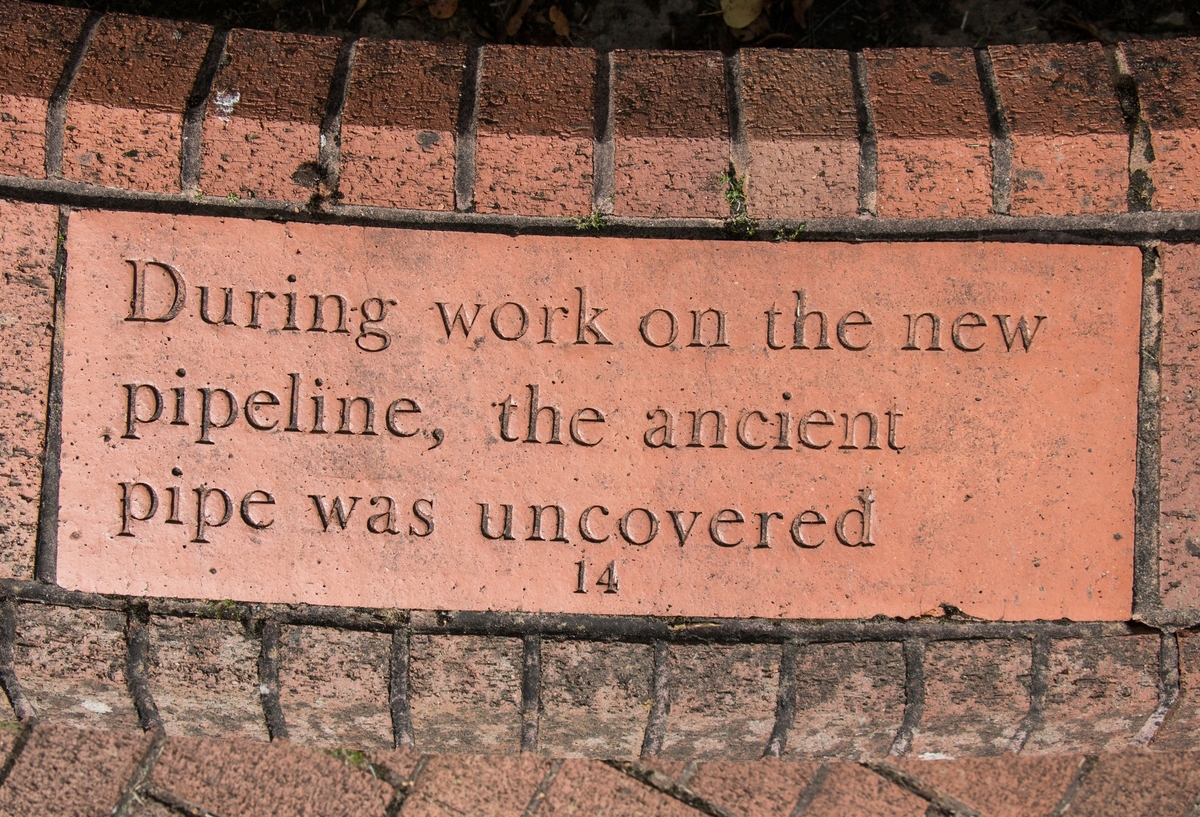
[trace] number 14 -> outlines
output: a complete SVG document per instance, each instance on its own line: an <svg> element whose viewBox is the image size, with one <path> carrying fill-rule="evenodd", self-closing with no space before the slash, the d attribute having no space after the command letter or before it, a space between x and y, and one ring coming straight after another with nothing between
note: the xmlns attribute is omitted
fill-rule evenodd
<svg viewBox="0 0 1200 817"><path fill-rule="evenodd" d="M612 560L606 567L595 584L606 588L603 592L607 594L616 594L619 590L619 580L616 561ZM588 580L587 571L587 564L585 560L581 560L575 563L578 569L576 593L586 593Z"/></svg>

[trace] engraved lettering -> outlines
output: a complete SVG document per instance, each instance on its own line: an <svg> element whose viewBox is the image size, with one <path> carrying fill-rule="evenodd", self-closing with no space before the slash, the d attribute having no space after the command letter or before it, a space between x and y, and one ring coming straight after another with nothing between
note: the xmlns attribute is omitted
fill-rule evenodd
<svg viewBox="0 0 1200 817"><path fill-rule="evenodd" d="M598 505L592 505L585 509L581 514L579 520L579 529L581 537L586 541L592 543L601 543L608 540L611 537L607 534L599 539L592 533L590 526L590 515L592 511L597 510L604 516L609 515L609 510L605 507Z"/></svg>
<svg viewBox="0 0 1200 817"><path fill-rule="evenodd" d="M159 503L157 495L152 486L143 482L120 482L121 492L121 529L117 535L129 537L134 536L129 527L131 521L149 521L157 512ZM147 499L146 506L142 516L138 516L134 511L134 491L140 487L145 492Z"/></svg>
<svg viewBox="0 0 1200 817"><path fill-rule="evenodd" d="M862 507L861 509L848 509L839 516L835 524L835 535L842 544L849 547L868 547L876 544L873 538L873 512L874 498L870 489L863 489L856 497ZM857 541L852 541L846 530L847 521L851 515L858 516L859 533Z"/></svg>
<svg viewBox="0 0 1200 817"><path fill-rule="evenodd" d="M647 414L647 420L653 420L661 415L660 425L654 426L645 432L644 441L646 446L652 448L659 448L663 447L674 448L674 417L670 412L660 407Z"/></svg>
<svg viewBox="0 0 1200 817"><path fill-rule="evenodd" d="M724 312L710 308L703 311L691 310L693 318L693 327L692 338L689 347L729 347L726 337L726 317ZM712 314L716 319L716 337L714 342L710 344L705 343L702 338L702 333L704 322L704 317Z"/></svg>
<svg viewBox="0 0 1200 817"><path fill-rule="evenodd" d="M809 426L832 426L836 423L829 414L822 410L814 410L799 420L798 437L800 442L809 449L824 449L832 443L832 439L822 443L818 443L809 437Z"/></svg>
<svg viewBox="0 0 1200 817"><path fill-rule="evenodd" d="M134 384L124 384L127 395L126 429L123 439L140 439L136 431L136 425L155 422L160 418L163 408L161 395L157 388L148 384ZM148 391L151 399L150 417L140 417L138 413L139 395L143 389Z"/></svg>
<svg viewBox="0 0 1200 817"><path fill-rule="evenodd" d="M645 343L655 348L662 348L670 346L676 340L678 327L675 315L668 310L656 308L642 317L639 326L639 333ZM667 331L665 340L656 340L652 334L662 339L662 331L652 333L650 328L651 322L656 314L664 315L667 320Z"/></svg>
<svg viewBox="0 0 1200 817"><path fill-rule="evenodd" d="M510 503L502 505L503 511L503 527L501 533L495 534L491 533L490 506L486 503L479 503L481 510L481 519L480 526L481 534L488 540L513 540L512 525L513 507Z"/></svg>
<svg viewBox="0 0 1200 817"><path fill-rule="evenodd" d="M667 512L671 518L675 532L679 541L680 547L683 547L701 513L698 511L692 511L692 518L685 528L683 525L681 517L683 512L672 510Z"/></svg>
<svg viewBox="0 0 1200 817"><path fill-rule="evenodd" d="M704 418L711 415L715 418L715 427L712 448L725 448L726 421L723 413L716 410L694 411L683 412L692 415L692 435L687 447L705 447L702 440L702 436Z"/></svg>
<svg viewBox="0 0 1200 817"><path fill-rule="evenodd" d="M495 308L492 312L490 322L493 333L500 339L508 341L514 341L523 337L528 329L528 313L520 303L508 302ZM509 307L516 307L517 324L507 335L502 329L501 312Z"/></svg>
<svg viewBox="0 0 1200 817"><path fill-rule="evenodd" d="M930 312L925 312L917 315L908 314L904 315L908 321L908 328L907 341L901 350L922 350L918 343L918 335L921 318L928 318L930 327L930 344L925 351L944 351L940 344L940 317Z"/></svg>
<svg viewBox="0 0 1200 817"><path fill-rule="evenodd" d="M543 514L549 510L555 511L556 531L552 541L565 543L569 541L565 536L566 511L561 505L538 506L530 506L532 514L531 532L526 541L545 541L542 530Z"/></svg>
<svg viewBox="0 0 1200 817"><path fill-rule="evenodd" d="M124 320L134 322L155 322L166 323L177 317L186 304L186 285L183 277L178 269L169 264L152 260L124 259L133 267L133 277L130 314ZM165 273L170 283L171 290L166 299L170 304L163 313L154 318L146 315L147 284L146 273L148 267L156 267Z"/></svg>
<svg viewBox="0 0 1200 817"><path fill-rule="evenodd" d="M322 526L322 531L329 531L331 522L335 524L344 531L361 497L351 496L349 509L345 505L341 496L334 496L330 507L326 508L326 498L322 495L312 494L308 496L313 502Z"/></svg>
<svg viewBox="0 0 1200 817"><path fill-rule="evenodd" d="M467 313L465 305L460 304L452 319L449 314L446 303L436 302L445 329L447 340L451 337L455 326L459 327L464 337L469 337L475 321L485 304L475 304L475 313Z"/></svg>
<svg viewBox="0 0 1200 817"><path fill-rule="evenodd" d="M824 538L812 544L806 540L804 535L803 526L808 525L823 525L827 523L825 517L819 512L815 510L807 510L797 515L793 520L790 529L792 539L797 546L804 548L812 549L821 546L824 542Z"/></svg>
<svg viewBox="0 0 1200 817"><path fill-rule="evenodd" d="M1022 315L1018 320L1017 329L1013 330L1008 323L1010 315L995 315L999 323L1004 342L1008 351L1012 350L1018 331L1022 342L1023 349L1028 352L1035 336L1043 321L1048 318L1035 315L1036 323L1030 331L1026 318Z"/></svg>
<svg viewBox="0 0 1200 817"><path fill-rule="evenodd" d="M240 515L243 522L248 526L257 530L262 530L270 527L274 520L257 520L253 514L253 507L259 505L276 505L274 497L270 493L260 490L253 490L245 495L240 504Z"/></svg>
<svg viewBox="0 0 1200 817"><path fill-rule="evenodd" d="M760 532L759 541L754 548L771 548L770 542L769 523L772 518L784 519L783 514L776 512L761 512L756 514L759 520L759 528Z"/></svg>
<svg viewBox="0 0 1200 817"><path fill-rule="evenodd" d="M645 508L634 508L621 517L618 527L621 537L630 544L640 546L648 545L656 536L659 530L659 520L653 512ZM632 526L631 522L633 515L640 512L646 518L648 525L648 530L644 539L640 541L634 539L630 531Z"/></svg>
<svg viewBox="0 0 1200 817"><path fill-rule="evenodd" d="M590 333L596 345L611 345L611 342L603 332L595 323L598 317L607 310L603 308L588 308L586 287L575 287L578 293L578 320L576 344L585 344L589 343L586 336Z"/></svg>
<svg viewBox="0 0 1200 817"><path fill-rule="evenodd" d="M205 484L195 490L197 501L196 534L191 541L197 543L207 543L206 534L206 529L212 527L221 527L228 523L232 517L233 505L230 497L224 490L217 488L208 488ZM222 510L219 518L214 519L209 516L208 500L214 496L220 499Z"/></svg>
<svg viewBox="0 0 1200 817"><path fill-rule="evenodd" d="M969 352L979 351L984 345L984 340L972 345L963 338L963 329L986 327L987 321L980 315L973 312L967 312L955 319L951 328L951 340L955 347L962 351Z"/></svg>

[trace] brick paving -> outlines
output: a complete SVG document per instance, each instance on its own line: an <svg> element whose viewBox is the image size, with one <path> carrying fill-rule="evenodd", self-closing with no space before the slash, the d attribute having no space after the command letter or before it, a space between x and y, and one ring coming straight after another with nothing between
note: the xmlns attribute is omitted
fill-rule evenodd
<svg viewBox="0 0 1200 817"><path fill-rule="evenodd" d="M805 817L855 815L1023 817L1029 815L1144 815L1188 817L1200 813L1200 752L1127 751L1105 755L1002 756L959 760L892 759L878 763L757 761L749 762L648 761L614 762L534 756L422 755L409 749L321 750L284 741L219 740L36 723L0 730L0 814L21 817L37 815L115 815L119 817L270 817L277 814L310 817L411 817L573 815L660 815L664 817Z"/></svg>

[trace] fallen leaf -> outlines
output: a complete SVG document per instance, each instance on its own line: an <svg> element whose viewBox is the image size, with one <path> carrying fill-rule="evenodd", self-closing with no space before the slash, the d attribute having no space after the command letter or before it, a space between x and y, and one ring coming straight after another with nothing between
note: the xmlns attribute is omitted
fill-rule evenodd
<svg viewBox="0 0 1200 817"><path fill-rule="evenodd" d="M353 11L347 21L348 22L353 19L356 14L364 8L368 0L358 0L358 1Z"/></svg>
<svg viewBox="0 0 1200 817"><path fill-rule="evenodd" d="M570 27L569 22L565 14L560 10L558 6L554 5L549 8L548 14L549 18L553 24L554 32L561 37L567 37L570 33Z"/></svg>
<svg viewBox="0 0 1200 817"><path fill-rule="evenodd" d="M802 28L807 29L808 26L806 18L807 12L812 6L815 0L792 0L793 16L796 21Z"/></svg>
<svg viewBox="0 0 1200 817"><path fill-rule="evenodd" d="M458 6L458 0L431 0L428 7L432 17L436 19L448 19L456 13Z"/></svg>
<svg viewBox="0 0 1200 817"><path fill-rule="evenodd" d="M528 11L532 4L532 0L521 0L516 12L508 20L506 26L506 32L509 37L515 36L523 24L524 15Z"/></svg>
<svg viewBox="0 0 1200 817"><path fill-rule="evenodd" d="M764 0L721 0L721 7L723 19L727 26L732 29L741 29L751 24L761 14L764 4Z"/></svg>

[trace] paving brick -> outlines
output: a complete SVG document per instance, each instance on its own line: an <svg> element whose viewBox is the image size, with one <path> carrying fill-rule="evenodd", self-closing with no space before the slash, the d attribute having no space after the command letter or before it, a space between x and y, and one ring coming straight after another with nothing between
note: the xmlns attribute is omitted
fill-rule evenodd
<svg viewBox="0 0 1200 817"><path fill-rule="evenodd" d="M729 212L720 178L730 165L726 92L722 58L718 53L617 51L613 53L614 213L621 216L666 217L725 217Z"/></svg>
<svg viewBox="0 0 1200 817"><path fill-rule="evenodd" d="M0 107L4 115L0 119L0 173L37 178L45 178L46 119L49 101L62 75L74 44L80 36L86 16L86 11L39 4L9 2L0 7L0 41L5 45L0 51Z"/></svg>
<svg viewBox="0 0 1200 817"><path fill-rule="evenodd" d="M245 741L186 738L169 738L151 775L154 785L222 817L271 817L284 814L300 817L361 817L382 816L392 795L392 787L365 771L353 768L326 754L287 743L259 744Z"/></svg>
<svg viewBox="0 0 1200 817"><path fill-rule="evenodd" d="M114 729L138 729L138 719L126 686L125 614L116 611L80 610L36 604L18 604L13 663L21 687L33 705L39 720L68 722L80 726Z"/></svg>
<svg viewBox="0 0 1200 817"><path fill-rule="evenodd" d="M258 673L259 644L247 634L241 622L163 617L154 616L150 623L151 658L148 672L150 689L168 733L192 736L203 735L267 739L265 720L260 703Z"/></svg>
<svg viewBox="0 0 1200 817"><path fill-rule="evenodd" d="M1163 297L1160 402L1160 537L1158 557L1160 604L1170 611L1200 610L1200 430L1200 407L1196 385L1200 380L1200 289L1195 272L1200 262L1200 247L1193 245L1161 245L1159 249L1163 281Z"/></svg>
<svg viewBox="0 0 1200 817"><path fill-rule="evenodd" d="M85 730L58 724L41 724L35 727L29 741L0 791L0 812L10 817L43 817L47 815L107 815L112 812L150 741L150 735L135 731Z"/></svg>
<svg viewBox="0 0 1200 817"><path fill-rule="evenodd" d="M886 756L903 719L905 703L905 664L901 645L897 643L863 642L836 644L814 644L803 647L798 654L796 674L797 683L796 716L788 735L784 756L788 758L813 757L837 757L853 759L872 759Z"/></svg>
<svg viewBox="0 0 1200 817"><path fill-rule="evenodd" d="M826 218L854 216L858 206L858 171L860 148L852 78L848 53L839 51L806 50L745 49L740 52L742 73L743 115L750 165L738 171L746 174L747 207L752 217L787 219Z"/></svg>
<svg viewBox="0 0 1200 817"><path fill-rule="evenodd" d="M403 807L404 817L450 817L454 815L477 814L522 815L550 766L550 760L527 755L513 757L461 756L432 757L425 767Z"/></svg>
<svg viewBox="0 0 1200 817"><path fill-rule="evenodd" d="M108 15L100 22L67 103L64 142L63 177L104 186L159 192L179 192L183 118L195 79L213 32L208 26L123 15Z"/></svg>
<svg viewBox="0 0 1200 817"><path fill-rule="evenodd" d="M363 40L357 47L342 121L339 189L343 203L434 210L453 210L455 205L454 192L456 128L466 51L463 45L396 41Z"/></svg>
<svg viewBox="0 0 1200 817"><path fill-rule="evenodd" d="M761 757L775 722L780 654L779 645L673 645L670 650L670 708L662 750L664 757L690 759L754 760Z"/></svg>
<svg viewBox="0 0 1200 817"><path fill-rule="evenodd" d="M1116 213L1127 209L1129 143L1105 53L1099 43L989 47L1001 97L1013 139L1011 215Z"/></svg>
<svg viewBox="0 0 1200 817"><path fill-rule="evenodd" d="M877 133L878 161L877 214L882 217L966 218L988 216L993 210L989 124L972 51L957 49L872 50L864 52L868 73L869 94Z"/></svg>
<svg viewBox="0 0 1200 817"><path fill-rule="evenodd" d="M492 46L485 48L482 63L477 135L475 203L477 211L531 215L583 217L592 211L595 54L589 49Z"/></svg>
<svg viewBox="0 0 1200 817"><path fill-rule="evenodd" d="M57 211L54 207L0 201L0 263L4 275L0 285L0 520L0 576L31 580L33 572L39 494L41 483L54 296L53 267L56 247Z"/></svg>
<svg viewBox="0 0 1200 817"><path fill-rule="evenodd" d="M696 817L700 812L597 761L571 759L565 761L537 812L539 817L622 817L635 814L641 817Z"/></svg>
<svg viewBox="0 0 1200 817"><path fill-rule="evenodd" d="M389 634L346 631L322 627L284 627L281 632L279 683L281 704L291 739L318 746L366 748L393 745L393 735L389 702L389 677L391 638Z"/></svg>
<svg viewBox="0 0 1200 817"><path fill-rule="evenodd" d="M1200 792L1200 755L1194 752L1166 755L1155 753L1130 751L1102 757L1084 780L1072 802L1068 813L1075 817L1100 817L1113 814L1174 815L1190 814Z"/></svg>
<svg viewBox="0 0 1200 817"><path fill-rule="evenodd" d="M1013 735L1030 708L1031 643L1027 641L935 641L927 646L924 663L925 693L923 715L913 738L910 753L920 756L932 754L953 757L998 755L1008 750Z"/></svg>
<svg viewBox="0 0 1200 817"><path fill-rule="evenodd" d="M1065 639L1053 642L1051 650L1049 687L1045 696L1043 721L1028 740L1022 752L1033 754L1046 753L1113 751L1127 746L1157 706L1159 637L1150 635L1086 639Z"/></svg>
<svg viewBox="0 0 1200 817"><path fill-rule="evenodd" d="M224 64L214 80L203 128L201 188L208 195L307 202L317 189L320 127L324 116L330 84L340 44L335 38L239 30L230 33Z"/></svg>
<svg viewBox="0 0 1200 817"><path fill-rule="evenodd" d="M1197 55L1200 51L1200 38L1182 38L1169 40L1140 40L1121 44L1131 71L1137 84L1142 111L1152 132L1153 156L1151 171L1154 188L1153 205L1156 210L1200 210L1200 72L1196 71Z"/></svg>
<svg viewBox="0 0 1200 817"><path fill-rule="evenodd" d="M1195 748L1200 730L1200 633L1182 631L1177 634L1179 651L1180 691L1175 705L1157 732L1151 745L1156 749L1171 751L1183 751Z"/></svg>
<svg viewBox="0 0 1200 817"><path fill-rule="evenodd" d="M815 763L784 763L777 760L764 760L752 763L708 762L701 764L697 772L687 782L687 787L706 799L742 817L790 817L799 798L819 766Z"/></svg>
<svg viewBox="0 0 1200 817"><path fill-rule="evenodd" d="M984 759L971 758L952 761L905 758L893 759L892 763L918 778L922 783L935 789L942 795L951 797L989 817L1024 817L1035 814L1049 814L1062 797L1085 759L1077 755L1033 756L1003 755Z"/></svg>
<svg viewBox="0 0 1200 817"><path fill-rule="evenodd" d="M640 752L652 697L653 648L648 645L544 640L541 649L541 709L538 746L540 753L556 757L635 758Z"/></svg>
<svg viewBox="0 0 1200 817"><path fill-rule="evenodd" d="M516 754L520 747L520 714L523 644L520 639L479 637L412 636L410 651L410 701L415 747L424 752L480 752L492 754Z"/></svg>
<svg viewBox="0 0 1200 817"><path fill-rule="evenodd" d="M863 767L847 763L833 763L828 768L828 772L807 809L802 813L807 817L838 817L851 814L869 814L873 817L919 817L925 813L929 803Z"/></svg>

